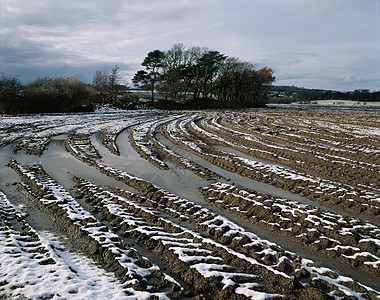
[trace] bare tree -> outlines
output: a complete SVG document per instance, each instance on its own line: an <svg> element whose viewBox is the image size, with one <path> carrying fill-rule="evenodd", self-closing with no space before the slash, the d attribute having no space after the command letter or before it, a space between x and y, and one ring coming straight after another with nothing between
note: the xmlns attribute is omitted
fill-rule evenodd
<svg viewBox="0 0 380 300"><path fill-rule="evenodd" d="M117 65L115 65L111 72L108 76L108 87L109 99L111 103L115 104L120 93L120 88L119 90L120 84L120 80L121 78L119 74L119 66Z"/></svg>
<svg viewBox="0 0 380 300"><path fill-rule="evenodd" d="M93 86L95 90L97 99L100 104L103 105L107 102L108 95L108 91L107 91L109 83L109 73L106 71L101 71L97 70L94 76L93 81Z"/></svg>
<svg viewBox="0 0 380 300"><path fill-rule="evenodd" d="M115 65L111 72L105 71L96 71L93 80L93 84L98 102L102 105L109 103L115 104L120 94L120 83L119 66Z"/></svg>

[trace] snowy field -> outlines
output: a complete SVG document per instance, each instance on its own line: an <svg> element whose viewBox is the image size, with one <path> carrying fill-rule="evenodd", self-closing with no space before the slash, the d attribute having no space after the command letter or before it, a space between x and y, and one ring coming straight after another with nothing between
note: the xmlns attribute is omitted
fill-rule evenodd
<svg viewBox="0 0 380 300"><path fill-rule="evenodd" d="M380 101L373 101L369 102L363 101L341 100L314 100L316 101L311 101L311 104L317 105L330 106L345 106L366 107L371 107L369 106L375 107L379 107L380 105ZM301 102L300 102L301 104L303 103Z"/></svg>
<svg viewBox="0 0 380 300"><path fill-rule="evenodd" d="M380 110L291 110L261 109L241 111L177 112L155 111L123 111L88 114L11 116L0 116L0 299L285 299L380 299Z"/></svg>
<svg viewBox="0 0 380 300"><path fill-rule="evenodd" d="M318 100L317 103L319 105L334 105L353 106L376 106L376 107L380 106L380 101L368 102L362 101L364 102L345 100Z"/></svg>

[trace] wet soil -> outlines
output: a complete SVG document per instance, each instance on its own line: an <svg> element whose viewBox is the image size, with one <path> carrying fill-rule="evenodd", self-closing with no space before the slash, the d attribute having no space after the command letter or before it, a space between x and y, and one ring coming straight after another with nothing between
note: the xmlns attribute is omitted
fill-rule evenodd
<svg viewBox="0 0 380 300"><path fill-rule="evenodd" d="M380 146L379 122L375 121L377 112L364 116L373 123L363 126L355 120L360 113L344 113L347 120L344 126L338 127L335 113L311 115L299 112L253 111L245 112L180 113L176 120L170 119L146 137L152 150L168 169L158 168L131 140L130 125L115 131L117 151L111 151L103 145L105 133L119 122L116 116L110 122L98 117L93 129L78 133L73 129L48 137L20 140L0 148L0 188L12 203L25 212L25 221L38 231L54 232L78 251L85 254L124 283L134 279L133 289L154 293L165 293L168 297L178 299L206 298L241 299L254 292L261 297L279 295L289 299L327 299L349 293L355 298L361 294L370 299L378 298L380 288L377 267L380 263L378 207L379 188L371 176L379 167L380 161L376 146ZM147 278L129 274L117 255L126 250L137 266L150 271ZM102 228L98 234L112 236L113 250L104 246L103 240L89 234L91 228ZM74 221L65 206L80 207L88 217ZM177 155L166 155L155 139ZM318 161L320 165L314 172L302 172ZM306 156L312 151L319 153L313 159ZM146 114L147 123L158 116ZM294 213L290 213L287 205L293 205ZM120 122L130 123L120 116ZM374 292L360 284L372 287ZM140 113L138 123L144 119ZM16 161L9 164L10 157ZM345 174L337 177L338 171ZM194 164L186 165L185 160ZM291 157L294 162L286 162Z"/></svg>

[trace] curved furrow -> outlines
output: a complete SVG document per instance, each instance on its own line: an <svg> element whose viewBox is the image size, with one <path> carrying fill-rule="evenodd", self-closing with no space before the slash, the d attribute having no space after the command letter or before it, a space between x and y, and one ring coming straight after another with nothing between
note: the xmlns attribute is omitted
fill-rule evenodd
<svg viewBox="0 0 380 300"><path fill-rule="evenodd" d="M182 120L177 127L172 123L164 128L163 134L174 143L214 164L219 167L246 177L282 188L297 193L304 195L328 205L337 206L342 209L360 214L364 217L368 216L372 219L377 220L379 213L379 195L375 193L347 185L334 182L298 172L294 170L260 162L244 158L222 151L213 149L204 142L189 138L185 139L189 134L186 128L186 124L199 135L210 141L216 138L217 136L202 129L191 119ZM229 142L219 138L219 140L228 144Z"/></svg>
<svg viewBox="0 0 380 300"><path fill-rule="evenodd" d="M109 230L108 227L98 221L92 214L88 212L65 190L60 186L45 173L41 166L37 165L30 170L26 169L12 159L9 164L19 175L22 179L24 184L20 186L27 197L40 209L45 213L59 226L68 233L68 237L76 241L80 246L89 256L97 261L108 271L112 271L123 283L126 288L127 294L134 295L144 294L149 291L148 297L155 294L163 297L168 286L173 286L173 283L165 279L164 273L163 275L157 266L153 266L150 262L127 244L118 236Z"/></svg>
<svg viewBox="0 0 380 300"><path fill-rule="evenodd" d="M251 109L251 110L186 112L150 111L129 111L113 113L0 117L0 145L8 147L1 148L0 163L12 167L0 169L2 188L7 195L0 193L0 293L13 298L60 297L78 299L86 298L151 299L242 299L246 298L325 299L379 299L380 235L379 221L380 213L380 119L377 111L355 111ZM53 230L56 235L39 230Z"/></svg>
<svg viewBox="0 0 380 300"><path fill-rule="evenodd" d="M357 284L355 288L352 281L348 284L347 279L326 268L320 268L311 261L300 258L293 254L284 251L274 244L260 239L253 234L245 231L237 225L202 208L197 211L197 207L192 203L184 199L173 199L173 195L168 195L166 200L171 199L173 204L171 208L176 210L178 214L190 212L189 216L198 223L197 229L204 228L199 233L208 235L206 228L218 232L216 225L221 228L219 234L229 237L239 244L245 235L244 247L252 247L259 250L255 254L261 257L260 261L250 256L226 246L226 242L221 243L214 240L218 233L213 236L209 234L212 239L203 237L198 233L178 225L158 215L156 211L142 206L129 198L124 198L127 194L136 200L140 197L127 192L122 197L102 189L84 180L77 179L78 192L86 198L88 202L102 212L103 216L124 232L127 237L131 236L143 243L146 247L155 251L167 262L175 273L184 281L196 278L194 274L190 276L188 268L196 270L205 279L187 283L195 285L195 289L203 292L204 282L208 286L215 286L207 278L212 278L221 281L214 288L222 288L223 293L217 293L218 297L227 298L231 297L231 293L256 294L253 298L272 292L279 293L284 285L292 285L292 293L301 297L309 293L314 281L318 278L320 286L330 290L332 294L360 295L375 296L370 289L362 294L364 286ZM176 207L182 207L182 212L177 210ZM318 292L312 296L317 298ZM293 273L287 274L293 268ZM140 202L147 203L140 198Z"/></svg>
<svg viewBox="0 0 380 300"><path fill-rule="evenodd" d="M86 198L87 202L101 211L102 215L127 237L137 240L150 250L156 252L169 267L171 272L190 285L196 294L205 294L208 298L212 295L217 298L228 299L236 293L240 294L255 293L264 297L271 297L270 292L276 290L271 286L267 287L268 283L254 275L248 264L243 261L238 261L222 248L215 244L210 244L208 240L203 238L198 234L161 217L152 209L143 207L135 202L102 189L86 181L77 179L79 192ZM253 287L258 287L257 291Z"/></svg>
<svg viewBox="0 0 380 300"><path fill-rule="evenodd" d="M119 135L122 132L128 128L132 126L137 125L145 121L145 117L138 117L126 120L121 120L115 124L115 123L110 126L103 131L103 134L102 143L109 151L115 155L120 155L118 147L116 143L116 139Z"/></svg>
<svg viewBox="0 0 380 300"><path fill-rule="evenodd" d="M145 181L125 172L112 168L103 166L97 163L97 168L107 174L107 175L115 177L118 180L122 181L127 184L141 192L143 195L149 199L154 199L154 201L160 201L160 199L163 199L164 206L168 206L168 199L179 199L174 194L170 194L146 181ZM331 289L336 289L335 293L345 293L342 291L347 288L342 286L346 279L345 277L339 277L339 275L330 275L331 270L329 269L315 267L315 265L310 263L310 260L304 260L305 264L297 268L297 265L293 266L293 272L297 273L299 268L306 270L313 270L313 272L308 271L306 274L304 270L302 273L302 278L307 281L308 276L314 277L315 276L320 276L320 280L324 280L325 284L330 285L333 278L340 278L336 284L337 285L330 286ZM219 235L217 230L214 229L217 227L223 228L220 223L223 218L214 216L215 217L206 217L201 224L200 222L198 229L204 226L209 227L201 233L210 235L214 237ZM283 270L287 268L288 264L281 259L280 259L276 266ZM259 252L261 252L270 257L277 252L267 251L264 252L262 248ZM236 225L226 220L227 224L229 224L227 231L232 227L234 231ZM248 259L249 261L257 263L257 259ZM186 203L181 204L186 207L188 203L185 199ZM358 291L362 289L361 285L357 287ZM270 265L274 261L270 258L269 259ZM257 243L257 240L252 243L248 243L251 245ZM277 270L271 266L270 266L270 270ZM201 211L208 211L202 208ZM237 236L237 240L242 239ZM214 225L212 220L216 221ZM227 237L227 240L230 240L230 237ZM325 275L324 273L326 272L321 270L327 270ZM228 232L227 236L232 233ZM264 261L269 258L265 258L264 257ZM302 261L302 258L297 260ZM310 268L311 264L314 267ZM245 231L241 229L242 233ZM250 236L249 232L247 236ZM235 254L239 256L241 254ZM353 283L351 281L350 285ZM223 238L226 240L226 237ZM269 267L265 267L266 269Z"/></svg>
<svg viewBox="0 0 380 300"><path fill-rule="evenodd" d="M333 160L345 165L376 171L378 172L380 168L380 156L378 159L373 155L362 153L347 149L338 148L337 145L331 145L326 139L320 140L315 135L315 133L310 130L317 131L321 131L321 129L310 126L308 126L309 130L299 128L289 128L276 122L272 122L271 126L272 130L271 134L261 132L260 127L256 127L252 130L246 130L250 123L238 121L234 123L225 121L228 120L228 116L224 116L220 121L220 124L239 133L240 132L249 134L258 137L262 137L259 142L264 144L268 141L279 143L286 146L291 149L299 149L306 152L308 155L315 152L318 158L325 160ZM215 125L220 117L219 115L217 120L215 117L211 122ZM309 133L314 133L313 136Z"/></svg>
<svg viewBox="0 0 380 300"><path fill-rule="evenodd" d="M215 118L212 119L208 118L199 123L203 130L209 131L218 137L224 137L225 140L232 143L233 147L238 149L244 153L282 163L293 168L322 176L328 179L344 181L351 184L364 184L371 185L375 188L379 189L378 182L380 181L379 164L359 163L354 160L335 155L326 154L319 151L315 147L308 149L303 145L313 143L309 138L305 143L298 145L294 142L289 146L286 139L281 139L278 137L281 133L277 130L264 135L259 138L255 135L245 133L222 125L216 122Z"/></svg>
<svg viewBox="0 0 380 300"><path fill-rule="evenodd" d="M23 216L13 204L9 201L4 193L0 192L0 252L1 258L0 269L1 279L0 292L3 296L11 298L26 297L32 299L63 297L63 298L78 299L100 297L108 298L129 299L123 287L114 277L95 266L81 255L70 253L53 237L36 231L26 222Z"/></svg>
<svg viewBox="0 0 380 300"><path fill-rule="evenodd" d="M279 199L223 183L216 183L201 189L206 201L212 202L217 206L253 223L264 227L275 233L279 233L294 240L303 246L315 251L322 252L327 256L341 261L376 278L379 277L380 256L380 228L368 222L364 223L360 219L346 217L293 201L285 199Z"/></svg>
<svg viewBox="0 0 380 300"><path fill-rule="evenodd" d="M159 156L158 152L150 138L151 132L154 127L162 124L168 122L174 118L178 118L175 116L171 116L169 117L150 120L138 125L134 126L130 131L129 138L131 146L140 154L140 156L147 160L154 165L160 169L167 170L168 166L162 160Z"/></svg>

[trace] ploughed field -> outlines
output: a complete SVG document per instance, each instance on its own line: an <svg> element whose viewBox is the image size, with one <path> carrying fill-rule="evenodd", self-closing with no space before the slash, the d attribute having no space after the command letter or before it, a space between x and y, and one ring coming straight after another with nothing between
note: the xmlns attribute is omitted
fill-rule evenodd
<svg viewBox="0 0 380 300"><path fill-rule="evenodd" d="M198 112L136 111L101 114L83 114L0 117L0 298L137 299L380 299L380 113L375 111L335 111L249 110Z"/></svg>

